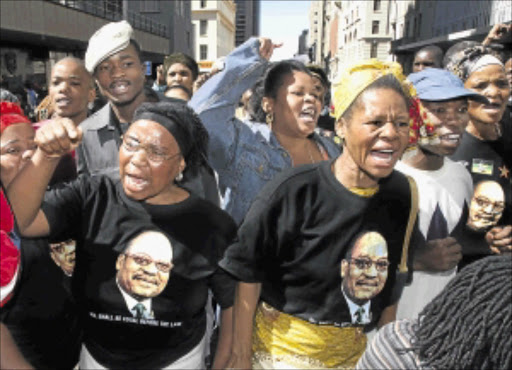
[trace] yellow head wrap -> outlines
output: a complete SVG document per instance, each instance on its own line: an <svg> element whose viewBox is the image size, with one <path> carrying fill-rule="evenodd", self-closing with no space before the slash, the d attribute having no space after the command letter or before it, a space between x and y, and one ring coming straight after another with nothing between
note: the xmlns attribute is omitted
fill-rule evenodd
<svg viewBox="0 0 512 370"><path fill-rule="evenodd" d="M370 59L365 61L357 63L344 70L339 79L333 86L333 100L335 108L335 117L337 121L341 117L356 98L371 84L381 77L391 74L397 78L407 95L416 95L414 88L410 82L406 78L403 74L400 64L393 62L386 62L375 59Z"/></svg>
<svg viewBox="0 0 512 370"><path fill-rule="evenodd" d="M339 79L333 86L334 115L337 122L349 107L364 90L374 82L381 77L391 74L399 81L406 96L410 97L410 105L409 109L410 117L410 143L413 144L417 142L419 136L418 131L419 127L424 124L421 116L425 114L421 106L415 89L413 85L406 77L403 73L402 67L397 62L386 62L375 59L371 59L354 64L343 71ZM427 130L432 131L431 125L427 123Z"/></svg>

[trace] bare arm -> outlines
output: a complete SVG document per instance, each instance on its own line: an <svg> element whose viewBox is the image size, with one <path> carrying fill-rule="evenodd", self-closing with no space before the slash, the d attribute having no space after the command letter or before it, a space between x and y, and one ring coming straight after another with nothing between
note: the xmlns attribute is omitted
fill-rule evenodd
<svg viewBox="0 0 512 370"><path fill-rule="evenodd" d="M426 243L425 247L416 252L414 260L414 271L446 271L456 267L462 257L462 248L455 238L451 237L446 237L448 238L431 240Z"/></svg>
<svg viewBox="0 0 512 370"><path fill-rule="evenodd" d="M256 309L260 297L261 289L261 283L249 283L239 282L236 288L233 321L233 344L230 358L226 368L241 369L251 369L252 345L253 322Z"/></svg>
<svg viewBox="0 0 512 370"><path fill-rule="evenodd" d="M221 317L219 332L219 337L215 357L212 368L215 369L225 369L230 356L231 348L233 341L233 307L222 310Z"/></svg>
<svg viewBox="0 0 512 370"><path fill-rule="evenodd" d="M68 153L76 147L81 137L81 130L75 126L70 119L58 119L40 128L36 134L36 142L39 148L29 162L17 175L7 188L7 194L21 234L28 237L44 236L49 233L49 223L41 210L41 206L47 186L62 155Z"/></svg>
<svg viewBox="0 0 512 370"><path fill-rule="evenodd" d="M2 323L0 323L0 369L34 369L24 358L17 346L7 327Z"/></svg>

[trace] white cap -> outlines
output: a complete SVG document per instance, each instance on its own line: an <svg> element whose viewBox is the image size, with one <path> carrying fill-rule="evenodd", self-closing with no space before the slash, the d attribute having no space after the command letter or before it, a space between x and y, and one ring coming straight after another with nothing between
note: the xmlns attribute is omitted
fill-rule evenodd
<svg viewBox="0 0 512 370"><path fill-rule="evenodd" d="M85 56L85 67L91 74L94 73L94 69L103 61L114 54L128 47L131 37L132 39L133 29L127 21L123 20L118 22L112 22L105 25L95 32L89 41L87 50Z"/></svg>

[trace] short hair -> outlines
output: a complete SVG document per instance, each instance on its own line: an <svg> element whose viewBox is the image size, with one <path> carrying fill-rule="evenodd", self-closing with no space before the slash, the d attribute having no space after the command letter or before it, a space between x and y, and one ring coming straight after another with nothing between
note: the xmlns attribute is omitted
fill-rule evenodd
<svg viewBox="0 0 512 370"><path fill-rule="evenodd" d="M171 66L178 63L185 65L191 71L194 82L196 80L199 74L199 68L197 62L191 57L183 53L174 53L164 58L164 75L167 76L168 71Z"/></svg>
<svg viewBox="0 0 512 370"><path fill-rule="evenodd" d="M387 74L379 78L373 82L360 93L357 97L350 105L343 114L342 118L348 121L352 119L354 109L360 105L363 94L366 92L379 89L389 89L394 91L400 95L404 100L406 106L410 106L410 97L405 93L401 84L399 80L391 74Z"/></svg>
<svg viewBox="0 0 512 370"><path fill-rule="evenodd" d="M94 89L94 82L93 78L86 68L83 60L73 56L66 56L66 57L59 59L55 64L51 71L52 76L53 75L53 71L55 67L56 66L60 63L63 62L68 61L72 62L76 64L81 68L82 68L86 75L89 79L90 87Z"/></svg>
<svg viewBox="0 0 512 370"><path fill-rule="evenodd" d="M134 39L130 39L130 41L129 42L131 46L132 44L140 61L142 62L142 51L140 46L138 42Z"/></svg>
<svg viewBox="0 0 512 370"><path fill-rule="evenodd" d="M252 88L253 93L248 103L248 111L250 118L258 122L265 122L266 113L263 109L261 105L264 96L276 99L278 90L283 84L285 77L292 74L296 71L305 73L311 76L312 74L304 64L295 60L286 60L270 64L263 76Z"/></svg>
<svg viewBox="0 0 512 370"><path fill-rule="evenodd" d="M463 50L471 48L482 45L478 42L474 41L462 41L455 44L448 49L445 54L443 60L443 68L447 69L446 68L450 63L454 61L454 56L460 52L465 51Z"/></svg>
<svg viewBox="0 0 512 370"><path fill-rule="evenodd" d="M431 53L438 61L439 67L443 66L442 65L444 52L443 51L439 46L435 45L429 45L422 48L416 52L414 58L420 53L423 52Z"/></svg>
<svg viewBox="0 0 512 370"><path fill-rule="evenodd" d="M484 258L473 263L462 269L437 297L424 308L419 315L419 321L414 327L416 339L415 348L420 360L427 368L444 369L510 369L512 365L512 342L510 334L512 330L512 291L511 287L512 255L498 255Z"/></svg>

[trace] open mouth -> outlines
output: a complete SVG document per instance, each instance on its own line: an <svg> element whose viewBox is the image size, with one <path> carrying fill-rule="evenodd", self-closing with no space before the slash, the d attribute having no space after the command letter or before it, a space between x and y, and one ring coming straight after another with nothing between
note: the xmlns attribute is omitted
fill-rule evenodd
<svg viewBox="0 0 512 370"><path fill-rule="evenodd" d="M301 119L308 122L312 122L316 123L316 110L312 108L308 108L303 110L302 110L300 114Z"/></svg>
<svg viewBox="0 0 512 370"><path fill-rule="evenodd" d="M440 140L448 144L454 145L458 145L459 141L460 143L461 135L459 134L447 134L439 136Z"/></svg>
<svg viewBox="0 0 512 370"><path fill-rule="evenodd" d="M490 104L485 104L483 107L484 110L491 112L497 112L501 111L502 105L503 104L495 103L488 103Z"/></svg>
<svg viewBox="0 0 512 370"><path fill-rule="evenodd" d="M55 100L56 106L60 108L65 107L71 104L71 99L70 99L66 97L60 97Z"/></svg>
<svg viewBox="0 0 512 370"><path fill-rule="evenodd" d="M130 85L131 84L127 81L116 81L111 84L110 84L109 88L112 93L116 95L121 95L127 92Z"/></svg>
<svg viewBox="0 0 512 370"><path fill-rule="evenodd" d="M391 149L380 149L378 150L373 150L369 153L375 161L379 164L387 166L394 165L395 161L396 161L395 156L396 158L396 151Z"/></svg>
<svg viewBox="0 0 512 370"><path fill-rule="evenodd" d="M128 174L126 175L125 176L125 185L133 189L139 190L144 188L148 183L149 182L145 179L141 177L134 175Z"/></svg>

